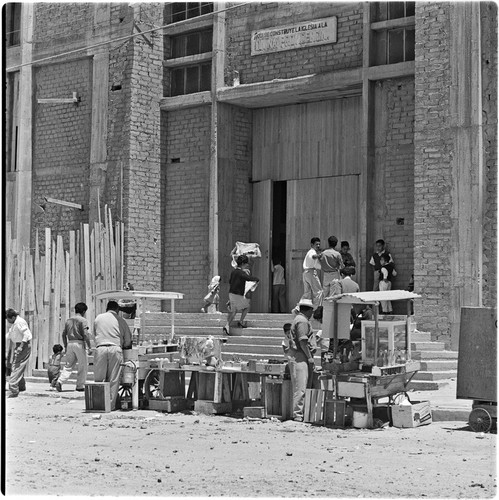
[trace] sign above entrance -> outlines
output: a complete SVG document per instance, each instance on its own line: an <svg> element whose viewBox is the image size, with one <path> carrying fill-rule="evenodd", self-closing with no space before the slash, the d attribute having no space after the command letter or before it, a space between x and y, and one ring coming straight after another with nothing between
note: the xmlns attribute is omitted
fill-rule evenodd
<svg viewBox="0 0 499 500"><path fill-rule="evenodd" d="M337 16L330 17L299 23L260 30L252 32L251 41L251 56L256 55L302 48L337 42Z"/></svg>

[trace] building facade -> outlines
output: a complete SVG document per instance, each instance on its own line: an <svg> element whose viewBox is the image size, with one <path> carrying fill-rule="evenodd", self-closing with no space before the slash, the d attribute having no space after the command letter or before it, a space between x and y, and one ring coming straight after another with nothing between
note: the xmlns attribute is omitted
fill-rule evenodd
<svg viewBox="0 0 499 500"><path fill-rule="evenodd" d="M349 242L358 267L357 278L364 291L372 286L372 272L368 263L378 237L386 240L398 273L392 287L406 289L413 274L415 290L424 297L414 305L419 328L456 348L461 306L496 306L497 167L497 5L491 2L393 2L325 3L263 2L259 3L9 4L4 9L6 45L5 213L18 240L30 245L36 227L64 231L97 220L104 204L125 224L125 277L138 289L173 290L186 294L179 310L198 311L212 275L222 275L222 304L226 302L231 251L236 241L258 241L263 252L252 271L263 280L252 300L253 311L270 311L271 260L281 260L286 270L288 302L291 309L301 293L301 263L312 236L319 236L325 246L329 234ZM48 198L82 204L82 210L43 201Z"/></svg>

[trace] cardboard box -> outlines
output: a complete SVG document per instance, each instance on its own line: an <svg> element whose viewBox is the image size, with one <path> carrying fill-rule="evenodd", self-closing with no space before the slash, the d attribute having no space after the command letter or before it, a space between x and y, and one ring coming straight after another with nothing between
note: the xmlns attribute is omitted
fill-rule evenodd
<svg viewBox="0 0 499 500"><path fill-rule="evenodd" d="M86 412L111 412L110 386L109 382L90 382L85 384L85 406Z"/></svg>
<svg viewBox="0 0 499 500"><path fill-rule="evenodd" d="M429 424L432 422L431 408L429 401L423 401L421 402L412 402L411 405L397 405L391 407L393 425L394 427L403 428L411 428Z"/></svg>

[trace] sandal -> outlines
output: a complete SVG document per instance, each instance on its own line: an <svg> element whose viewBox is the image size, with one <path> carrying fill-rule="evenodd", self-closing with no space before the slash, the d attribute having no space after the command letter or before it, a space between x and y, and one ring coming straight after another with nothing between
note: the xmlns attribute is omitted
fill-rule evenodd
<svg viewBox="0 0 499 500"><path fill-rule="evenodd" d="M246 323L242 324L244 323L238 322L238 326L242 328L246 328L248 327Z"/></svg>
<svg viewBox="0 0 499 500"><path fill-rule="evenodd" d="M228 330L224 325L223 330L223 334L228 336L230 335Z"/></svg>

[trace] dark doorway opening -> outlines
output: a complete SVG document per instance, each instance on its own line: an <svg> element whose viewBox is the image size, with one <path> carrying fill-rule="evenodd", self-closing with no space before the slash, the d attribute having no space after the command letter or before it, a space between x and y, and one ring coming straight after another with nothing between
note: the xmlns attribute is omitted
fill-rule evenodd
<svg viewBox="0 0 499 500"><path fill-rule="evenodd" d="M286 261L286 242L287 238L286 234L287 202L287 185L286 181L277 181L273 183L273 199L272 222L272 235L271 233L272 249L271 258L274 265L280 263L284 268ZM279 311L282 307L278 308L277 299L272 293L272 311ZM273 284L273 276L271 282Z"/></svg>

